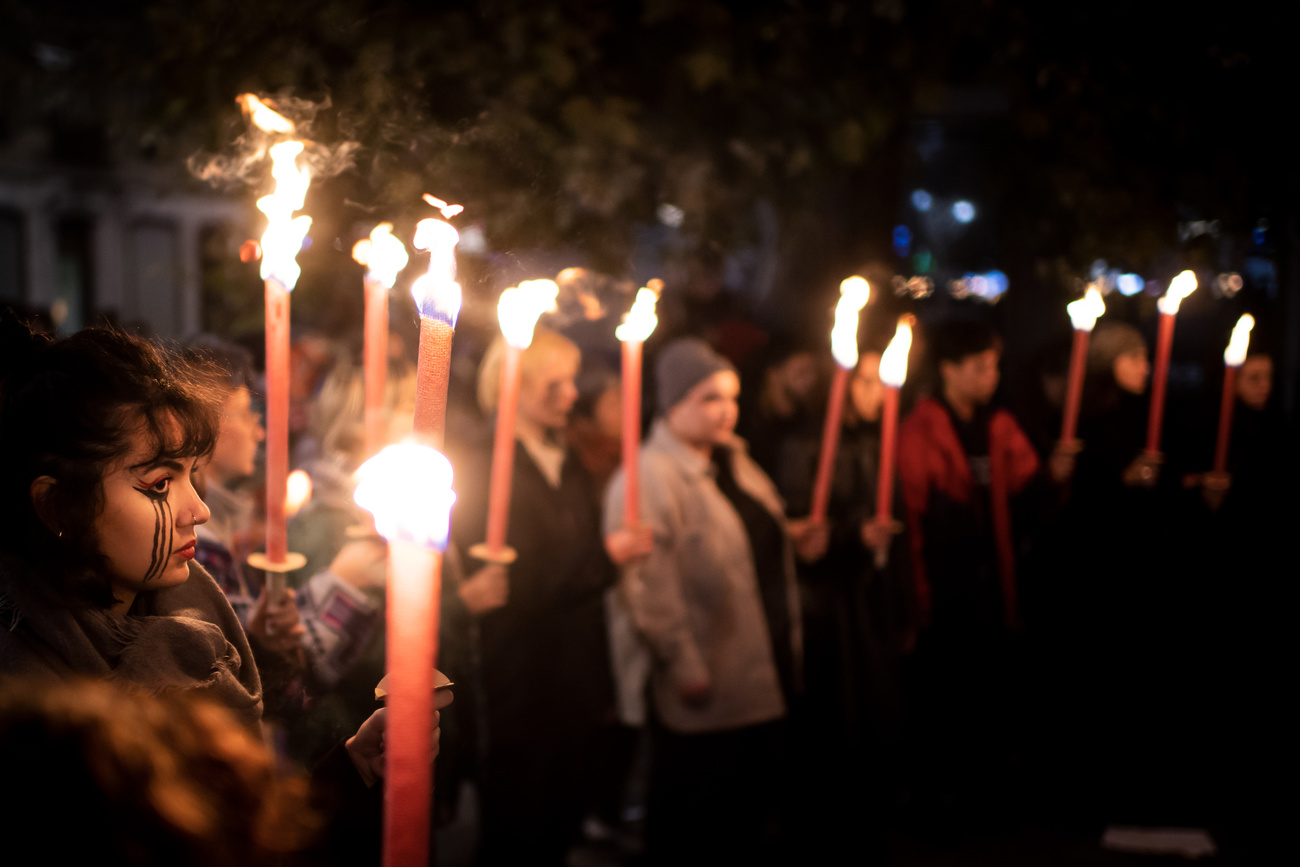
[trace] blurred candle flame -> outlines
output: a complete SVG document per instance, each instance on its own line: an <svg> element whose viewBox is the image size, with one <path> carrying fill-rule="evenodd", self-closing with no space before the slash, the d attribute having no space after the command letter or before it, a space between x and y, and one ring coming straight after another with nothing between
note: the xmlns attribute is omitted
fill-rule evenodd
<svg viewBox="0 0 1300 867"><path fill-rule="evenodd" d="M431 206L436 208L442 213L443 217L449 219L463 212L464 210L463 206L458 204L449 204L442 200L430 194L425 193L422 197L425 202Z"/></svg>
<svg viewBox="0 0 1300 867"><path fill-rule="evenodd" d="M272 175L277 184L273 193L258 200L257 207L268 217L268 226L261 240L262 256L260 273L263 280L274 280L287 291L292 291L301 273L295 258L311 225L311 217L304 215L293 217L293 212L302 208L310 181L309 170L296 166L296 158L303 150L303 142L291 140L278 143L269 150L272 161Z"/></svg>
<svg viewBox="0 0 1300 867"><path fill-rule="evenodd" d="M840 286L841 296L836 308L834 325L831 334L831 342L832 354L840 367L850 370L856 366L858 358L857 331L860 311L866 304L869 298L870 288L866 280L859 276L854 276L843 280Z"/></svg>
<svg viewBox="0 0 1300 867"><path fill-rule="evenodd" d="M520 350L527 349L531 344L537 321L543 313L555 310L559 289L554 281L546 279L522 281L518 286L507 288L500 297L498 305L498 317L503 336L509 345Z"/></svg>
<svg viewBox="0 0 1300 867"><path fill-rule="evenodd" d="M1091 332L1095 325L1096 321L1105 311L1105 305L1100 292L1094 285L1090 285L1082 298L1067 304L1067 311L1071 320L1073 328L1078 331Z"/></svg>
<svg viewBox="0 0 1300 867"><path fill-rule="evenodd" d="M381 223L373 229L369 238L358 241L353 247L352 254L355 261L367 268L367 278L374 281L387 288L392 288L400 271L407 266L409 258L405 248L401 241L392 235L392 223Z"/></svg>
<svg viewBox="0 0 1300 867"><path fill-rule="evenodd" d="M300 469L292 471L287 477L286 482L285 512L287 518L291 518L299 512L310 500L313 488L312 481L309 475L306 471Z"/></svg>
<svg viewBox="0 0 1300 867"><path fill-rule="evenodd" d="M901 388L906 379L908 358L912 341L911 317L903 317L898 323L895 335L882 355L879 370L880 379L884 385L895 388Z"/></svg>
<svg viewBox="0 0 1300 867"><path fill-rule="evenodd" d="M354 498L358 505L372 513L378 532L390 541L401 540L441 550L447 546L450 512L456 498L452 486L453 474L451 464L443 454L429 446L409 441L388 446L361 465L356 474L357 482Z"/></svg>
<svg viewBox="0 0 1300 867"><path fill-rule="evenodd" d="M1164 296L1157 300L1157 306L1161 314L1172 315L1177 314L1181 301L1192 293L1198 286L1195 274L1190 270L1184 270L1172 280Z"/></svg>
<svg viewBox="0 0 1300 867"><path fill-rule="evenodd" d="M623 323L615 329L616 338L621 341L645 341L653 331L657 324L655 309L657 294L649 287L642 287L638 292L631 308L625 317Z"/></svg>
<svg viewBox="0 0 1300 867"><path fill-rule="evenodd" d="M455 328L463 299L461 289L456 280L457 267L455 256L455 249L460 237L456 229L442 220L430 218L418 222L413 242L415 248L429 251L430 257L427 271L414 282L411 290L421 317L438 319Z"/></svg>
<svg viewBox="0 0 1300 867"><path fill-rule="evenodd" d="M1224 360L1226 365L1236 367L1241 366L1245 360L1248 349L1251 331L1255 323L1254 317L1249 314L1243 314L1233 328L1229 343L1224 353Z"/></svg>
<svg viewBox="0 0 1300 867"><path fill-rule="evenodd" d="M253 124L263 131L271 133L290 134L294 132L295 126L292 122L277 112L255 95L251 93L239 95L236 100L250 117Z"/></svg>

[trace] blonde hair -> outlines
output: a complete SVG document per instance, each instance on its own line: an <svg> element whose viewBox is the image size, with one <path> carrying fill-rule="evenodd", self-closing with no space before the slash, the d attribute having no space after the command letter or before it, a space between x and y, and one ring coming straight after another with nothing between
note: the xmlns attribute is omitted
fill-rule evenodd
<svg viewBox="0 0 1300 867"><path fill-rule="evenodd" d="M477 396L480 409L485 413L491 413L496 410L499 398L500 374L506 347L503 336L498 335L489 346L479 366L477 385ZM528 378L534 374L541 361L558 352L567 352L580 359L581 351L575 343L560 333L538 326L535 331L532 344L520 354L521 378Z"/></svg>
<svg viewBox="0 0 1300 867"><path fill-rule="evenodd" d="M341 359L328 375L312 408L310 426L325 455L339 453L358 457L363 447L365 415L365 392L364 369L347 359ZM405 359L395 358L389 360L384 402L385 417L389 419L403 413L410 415L413 411L416 383L413 367Z"/></svg>

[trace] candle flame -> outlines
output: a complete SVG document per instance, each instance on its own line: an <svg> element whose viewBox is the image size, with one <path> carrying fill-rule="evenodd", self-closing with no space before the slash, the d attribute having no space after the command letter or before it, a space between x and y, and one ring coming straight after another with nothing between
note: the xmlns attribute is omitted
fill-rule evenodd
<svg viewBox="0 0 1300 867"><path fill-rule="evenodd" d="M445 551L448 540L450 512L456 498L452 485L453 474L451 464L443 454L429 446L408 441L388 446L361 465L356 474L357 482L354 498L358 505L372 513L377 530L390 541L398 539Z"/></svg>
<svg viewBox="0 0 1300 867"><path fill-rule="evenodd" d="M1233 328L1229 343L1224 353L1224 360L1226 365L1236 367L1241 366L1245 359L1249 345L1250 333L1255 323L1254 317L1249 314L1243 314Z"/></svg>
<svg viewBox="0 0 1300 867"><path fill-rule="evenodd" d="M1082 298L1067 304L1067 311L1069 315L1074 329L1079 331L1088 332L1092 331L1099 316L1105 312L1105 305L1100 292L1095 285L1090 285Z"/></svg>
<svg viewBox="0 0 1300 867"><path fill-rule="evenodd" d="M374 281L387 288L391 288L401 270L407 265L409 258L404 246L400 240L392 236L392 223L381 223L373 229L369 238L358 241L352 251L353 259L367 268L367 278Z"/></svg>
<svg viewBox="0 0 1300 867"><path fill-rule="evenodd" d="M291 134L296 129L293 123L277 112L255 95L251 93L245 93L236 98L237 102L249 116L254 125L266 132L272 133Z"/></svg>
<svg viewBox="0 0 1300 867"><path fill-rule="evenodd" d="M1157 301L1157 306L1161 314L1172 315L1177 314L1181 301L1192 293L1198 286L1195 274L1190 270L1184 270L1171 281L1165 295Z"/></svg>
<svg viewBox="0 0 1300 867"><path fill-rule="evenodd" d="M444 218L449 219L463 212L464 210L463 206L458 204L449 204L439 198L427 193L421 197L427 204L440 210Z"/></svg>
<svg viewBox="0 0 1300 867"><path fill-rule="evenodd" d="M530 347L537 321L543 313L555 310L559 289L554 281L545 279L523 281L516 287L507 288L500 297L498 305L498 317L502 333L507 343L514 348L522 350Z"/></svg>
<svg viewBox="0 0 1300 867"><path fill-rule="evenodd" d="M879 370L880 379L884 385L895 388L901 388L906 379L908 358L912 341L911 317L903 317L898 323L895 335L882 355Z"/></svg>
<svg viewBox="0 0 1300 867"><path fill-rule="evenodd" d="M455 249L460 237L456 229L442 220L428 218L417 223L413 244L417 249L428 250L430 257L427 272L419 277L412 285L412 293L421 317L437 319L455 327L461 307L462 299L461 287L456 281L457 266L455 256Z"/></svg>
<svg viewBox="0 0 1300 867"><path fill-rule="evenodd" d="M286 517L291 518L295 515L310 501L313 487L311 478L306 471L299 469L289 473L286 479L286 490L285 507Z"/></svg>
<svg viewBox="0 0 1300 867"><path fill-rule="evenodd" d="M296 158L303 151L304 143L290 140L278 143L269 150L272 161L272 175L276 182L275 192L258 200L257 206L268 217L268 226L261 240L262 252L261 276L265 280L275 280L287 291L292 291L301 273L295 257L302 248L303 241L311 224L311 217L304 215L293 217L293 212L302 208L310 181L309 170L296 166Z"/></svg>
<svg viewBox="0 0 1300 867"><path fill-rule="evenodd" d="M655 309L658 296L652 288L642 287L638 292L631 308L625 317L623 323L616 328L615 335L619 341L645 341L653 331L657 324Z"/></svg>
<svg viewBox="0 0 1300 867"><path fill-rule="evenodd" d="M857 332L860 311L867 303L870 292L870 287L866 280L859 276L854 276L843 280L840 287L841 297L836 308L834 325L831 334L832 353L837 364L845 369L855 368L858 359Z"/></svg>

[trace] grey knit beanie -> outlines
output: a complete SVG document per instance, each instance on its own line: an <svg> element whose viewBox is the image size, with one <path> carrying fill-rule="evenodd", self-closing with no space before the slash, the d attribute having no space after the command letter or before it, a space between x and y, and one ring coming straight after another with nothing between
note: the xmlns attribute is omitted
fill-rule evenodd
<svg viewBox="0 0 1300 867"><path fill-rule="evenodd" d="M683 338L673 342L660 352L656 363L657 407L660 414L664 414L683 399L695 386L710 376L720 371L736 371L730 361L716 352L703 340L696 338Z"/></svg>

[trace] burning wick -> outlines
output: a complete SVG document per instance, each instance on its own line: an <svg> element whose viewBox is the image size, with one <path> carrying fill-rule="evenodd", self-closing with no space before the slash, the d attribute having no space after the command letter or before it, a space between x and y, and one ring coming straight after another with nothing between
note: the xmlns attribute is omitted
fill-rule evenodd
<svg viewBox="0 0 1300 867"><path fill-rule="evenodd" d="M431 206L440 210L444 218L449 219L463 212L463 206L458 204L449 204L442 200L430 194L425 193L422 197L425 202Z"/></svg>

